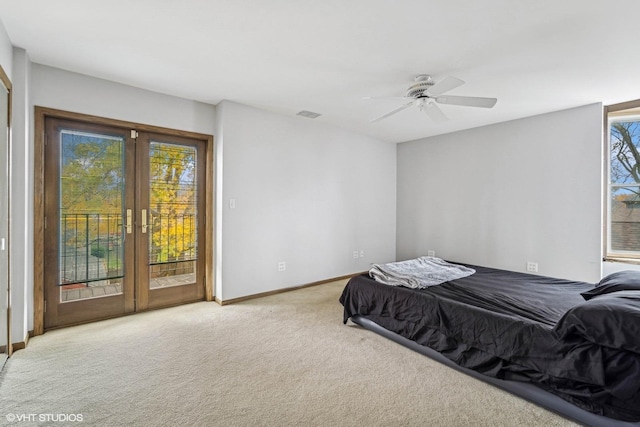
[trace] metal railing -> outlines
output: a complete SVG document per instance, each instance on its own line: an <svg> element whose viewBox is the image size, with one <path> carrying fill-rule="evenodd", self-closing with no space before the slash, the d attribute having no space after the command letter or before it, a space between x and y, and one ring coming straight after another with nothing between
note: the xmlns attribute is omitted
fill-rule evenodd
<svg viewBox="0 0 640 427"><path fill-rule="evenodd" d="M75 213L61 215L59 234L59 251L60 285L97 282L123 276L122 215L106 213Z"/></svg>
<svg viewBox="0 0 640 427"><path fill-rule="evenodd" d="M59 266L60 272L59 285L84 284L100 285L111 279L124 277L124 226L121 214L107 213L68 213L61 215L59 234ZM152 269L151 274L166 276L191 270L197 256L197 223L195 215L172 215L152 214L150 224L149 265L165 265L165 267Z"/></svg>

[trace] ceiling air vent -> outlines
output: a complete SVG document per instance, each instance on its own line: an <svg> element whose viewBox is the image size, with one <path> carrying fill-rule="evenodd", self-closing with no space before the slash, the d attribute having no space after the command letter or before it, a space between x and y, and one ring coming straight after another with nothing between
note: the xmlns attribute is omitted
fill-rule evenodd
<svg viewBox="0 0 640 427"><path fill-rule="evenodd" d="M312 119L314 119L320 116L321 114L309 111L303 110L295 114L297 115L305 117Z"/></svg>

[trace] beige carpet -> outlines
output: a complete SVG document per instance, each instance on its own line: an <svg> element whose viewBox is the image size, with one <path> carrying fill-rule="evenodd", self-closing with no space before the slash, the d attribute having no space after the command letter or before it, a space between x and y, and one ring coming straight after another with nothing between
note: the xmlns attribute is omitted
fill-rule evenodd
<svg viewBox="0 0 640 427"><path fill-rule="evenodd" d="M221 307L214 303L198 303L49 332L30 341L28 347L15 353L0 375L0 424L23 426L32 425L133 426L570 426L571 422L512 395L455 371L353 324L342 325L342 306L337 302L345 282L341 281ZM72 421L41 423L46 417Z"/></svg>

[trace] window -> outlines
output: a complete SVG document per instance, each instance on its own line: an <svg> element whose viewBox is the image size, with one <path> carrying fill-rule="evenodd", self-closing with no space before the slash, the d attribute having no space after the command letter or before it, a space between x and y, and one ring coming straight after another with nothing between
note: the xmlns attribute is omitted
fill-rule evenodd
<svg viewBox="0 0 640 427"><path fill-rule="evenodd" d="M627 103L610 106L606 108L607 130L608 139L607 150L607 174L608 190L606 219L607 243L605 258L617 258L640 259L640 100Z"/></svg>

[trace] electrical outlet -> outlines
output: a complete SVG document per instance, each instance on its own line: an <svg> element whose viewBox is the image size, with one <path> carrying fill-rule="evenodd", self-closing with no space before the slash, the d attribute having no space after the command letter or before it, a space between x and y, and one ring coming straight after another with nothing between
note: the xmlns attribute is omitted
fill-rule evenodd
<svg viewBox="0 0 640 427"><path fill-rule="evenodd" d="M361 250L359 254L359 256L360 258L364 258L365 254L364 250Z"/></svg>
<svg viewBox="0 0 640 427"><path fill-rule="evenodd" d="M359 253L356 249L356 251L353 251L353 259L358 259L359 257Z"/></svg>
<svg viewBox="0 0 640 427"><path fill-rule="evenodd" d="M433 250L428 250L427 252L427 256L434 257L435 257L435 251Z"/></svg>
<svg viewBox="0 0 640 427"><path fill-rule="evenodd" d="M526 267L527 271L530 272L538 272L538 263L534 262L527 262Z"/></svg>
<svg viewBox="0 0 640 427"><path fill-rule="evenodd" d="M284 261L280 261L282 262L278 262L278 271L281 272L286 270L286 262Z"/></svg>

